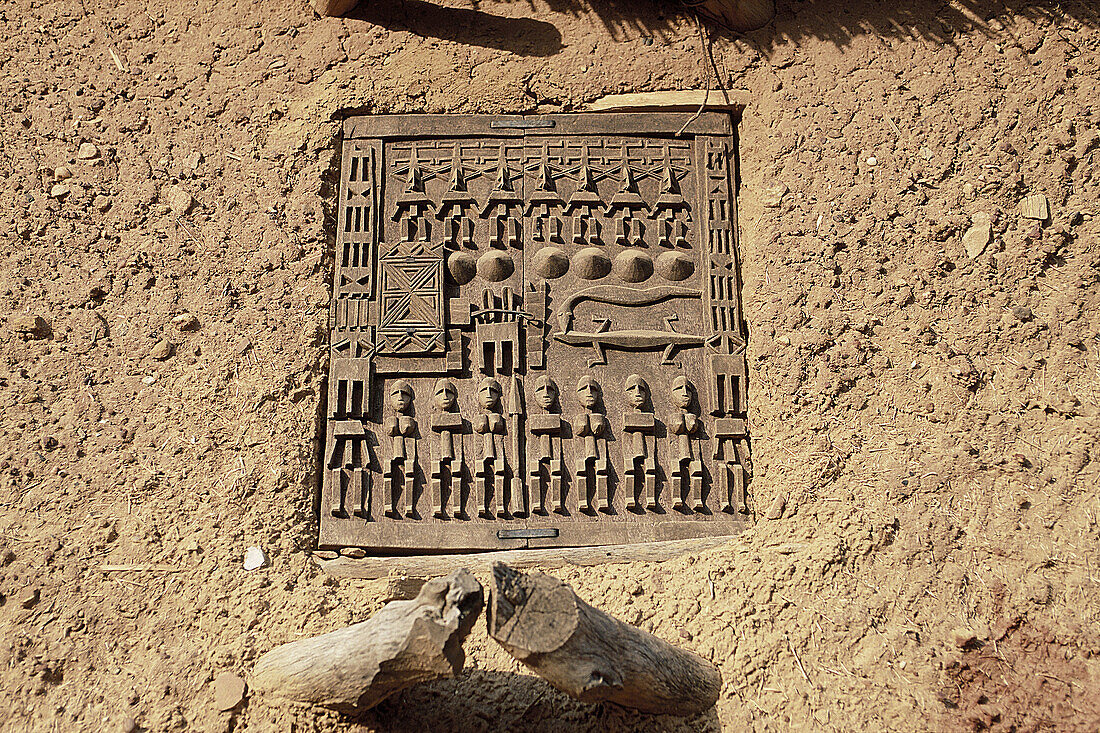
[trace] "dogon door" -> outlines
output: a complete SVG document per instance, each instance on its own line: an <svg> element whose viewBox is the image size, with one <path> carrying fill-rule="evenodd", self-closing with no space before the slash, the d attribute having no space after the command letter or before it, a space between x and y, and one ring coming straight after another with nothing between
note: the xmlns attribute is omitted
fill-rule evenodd
<svg viewBox="0 0 1100 733"><path fill-rule="evenodd" d="M351 118L344 125L331 325L331 357L321 503L321 547L356 546L395 552L478 550L633 543L734 533L745 523L750 463L746 423L746 362L737 255L733 127L729 115L710 112L694 117L689 114L605 114L491 117L401 116Z"/></svg>

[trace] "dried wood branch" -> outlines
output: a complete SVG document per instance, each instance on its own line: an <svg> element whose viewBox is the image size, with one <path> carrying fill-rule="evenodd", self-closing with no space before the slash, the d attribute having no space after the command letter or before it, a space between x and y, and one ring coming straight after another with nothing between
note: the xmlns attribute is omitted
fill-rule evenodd
<svg viewBox="0 0 1100 733"><path fill-rule="evenodd" d="M464 568L444 578L437 578L427 582L414 600L390 602L369 620L327 634L281 645L258 659L250 683L251 689L260 694L350 711L369 709L394 693L417 683L457 675L464 665L463 642L483 608L483 591L479 582Z"/></svg>
<svg viewBox="0 0 1100 733"><path fill-rule="evenodd" d="M488 611L489 634L504 648L556 688L584 702L608 701L647 712L692 716L715 705L722 687L719 669L702 658L610 616L579 599L569 586L543 573L524 574L498 562L493 566L493 584Z"/></svg>

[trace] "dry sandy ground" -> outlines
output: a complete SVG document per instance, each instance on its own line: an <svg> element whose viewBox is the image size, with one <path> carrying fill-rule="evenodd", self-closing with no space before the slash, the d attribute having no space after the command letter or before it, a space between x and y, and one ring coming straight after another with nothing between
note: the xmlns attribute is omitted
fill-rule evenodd
<svg viewBox="0 0 1100 733"><path fill-rule="evenodd" d="M592 603L714 660L726 681L717 708L692 721L573 704L513 663L476 627L464 676L401 694L359 720L250 699L232 713L215 709L210 683L223 670L243 674L272 645L361 620L382 606L382 582L330 580L312 566L315 430L323 381L338 117L343 113L572 111L607 93L713 86L695 25L672 6L640 0L374 1L354 19L318 19L303 1L15 0L0 10L0 411L0 728L12 731L121 731L128 716L148 731L583 730L1097 730L1100 726L1100 416L1100 179L1100 21L1090 2L781 0L776 24L746 37L716 36L713 51L723 82L752 96L741 127L741 241L749 331L757 525L728 548L656 565L618 565L559 573ZM1049 197L1050 222L1022 217L1021 200L1036 193ZM273 567L246 573L241 558L250 544L265 547ZM787 498L781 520L762 518L776 497ZM150 564L143 572L104 572L102 565Z"/></svg>

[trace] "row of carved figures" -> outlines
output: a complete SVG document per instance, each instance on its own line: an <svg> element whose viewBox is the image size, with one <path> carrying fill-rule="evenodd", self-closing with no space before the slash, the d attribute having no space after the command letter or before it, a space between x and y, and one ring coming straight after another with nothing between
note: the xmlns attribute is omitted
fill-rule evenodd
<svg viewBox="0 0 1100 733"><path fill-rule="evenodd" d="M462 481L467 469L463 434L474 433L479 453L472 466L480 518L521 516L528 508L515 505L523 495L522 471L509 471L508 456L518 456L523 432L519 424L523 410L510 405L504 415L501 384L495 378L485 377L478 386L480 413L468 422L457 409L457 386L449 377L437 380L434 392L435 411L429 423L434 435L430 471L434 517L463 516ZM534 401L540 411L526 417L534 440L527 447L527 476L534 495L534 515L566 514L566 470L562 447L567 423L576 448L574 474L582 513L613 512L609 482L611 459L608 451L611 425L600 409L603 392L594 378L585 374L577 382L576 399L582 411L567 421L560 413L558 386L545 374L534 381ZM631 410L623 416L622 433L624 482L628 512L663 511L658 498L657 446L660 423L653 414L649 386L640 375L630 374L623 386ZM674 412L667 426L674 460L670 479L673 511L706 513L712 510L704 485L703 423L694 410L696 388L685 376L673 380L668 398ZM392 412L382 425L390 450L383 467L383 494L387 502L386 515L395 518L415 516L418 423L412 413L413 391L407 380L397 379L389 387L389 407ZM746 511L744 487L747 437L742 430L715 432L712 457L718 460L716 481L719 510L732 513ZM362 496L346 496L341 487L344 478L363 491L365 455L359 441L367 436L356 430L356 434L336 435L327 466L333 473L333 514L343 516L349 504L361 513Z"/></svg>

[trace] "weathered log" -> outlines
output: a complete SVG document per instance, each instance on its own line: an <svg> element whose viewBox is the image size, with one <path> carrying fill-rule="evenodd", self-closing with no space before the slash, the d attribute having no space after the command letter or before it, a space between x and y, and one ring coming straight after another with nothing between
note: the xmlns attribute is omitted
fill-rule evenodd
<svg viewBox="0 0 1100 733"><path fill-rule="evenodd" d="M483 608L484 603L482 586L467 570L461 569L444 578L436 578L426 583L414 600L390 602L368 620L327 634L284 644L271 650L258 660L250 681L251 690L260 694L345 710L366 710L398 691L420 682L457 675L464 665L463 642Z"/></svg>
<svg viewBox="0 0 1100 733"><path fill-rule="evenodd" d="M691 715L707 710L718 701L722 678L717 667L695 654L676 647L644 631L624 623L582 601L567 584L542 573L524 574L501 563L494 563L488 613L489 635L554 687L579 700L592 703L606 701L652 713Z"/></svg>

